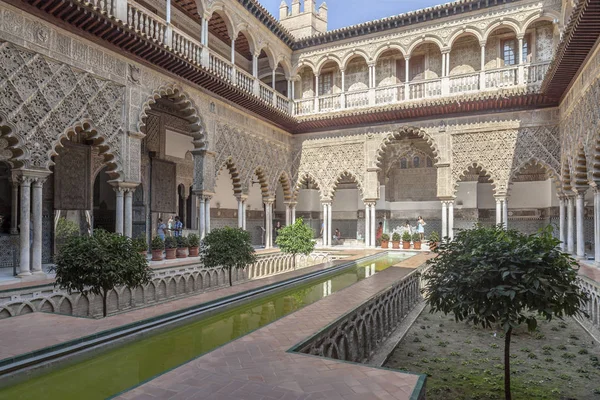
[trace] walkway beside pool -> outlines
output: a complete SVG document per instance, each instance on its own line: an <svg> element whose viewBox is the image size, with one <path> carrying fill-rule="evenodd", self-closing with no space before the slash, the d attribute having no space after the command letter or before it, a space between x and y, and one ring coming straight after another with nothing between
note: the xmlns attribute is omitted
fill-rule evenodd
<svg viewBox="0 0 600 400"><path fill-rule="evenodd" d="M354 259L361 258L381 250L372 250L353 251L351 257L329 263L317 265L277 275L236 284L232 287L227 287L134 310L114 315L101 319L86 318L38 312L4 319L0 321L0 335L2 342L0 349L0 360L38 350L139 321L201 304L210 301L257 288L316 271L326 269L343 262Z"/></svg>
<svg viewBox="0 0 600 400"><path fill-rule="evenodd" d="M424 381L422 376L289 352L290 348L314 334L348 312L359 306L377 293L389 287L430 258L434 254L418 254L347 288L293 313L158 377L118 397L123 400L178 399L209 399L213 400L322 399L365 400L374 399L418 399Z"/></svg>

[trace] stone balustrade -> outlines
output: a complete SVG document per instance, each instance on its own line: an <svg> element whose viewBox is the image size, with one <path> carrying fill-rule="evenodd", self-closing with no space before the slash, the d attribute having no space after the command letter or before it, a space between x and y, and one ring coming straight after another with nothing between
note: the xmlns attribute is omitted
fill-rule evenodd
<svg viewBox="0 0 600 400"><path fill-rule="evenodd" d="M380 344L391 334L407 315L421 300L420 288L421 284L419 273L415 270L393 285L387 290L373 297L367 302L342 317L328 327L294 348L296 351L307 354L355 362L363 362L367 361Z"/></svg>
<svg viewBox="0 0 600 400"><path fill-rule="evenodd" d="M112 314L143 307L224 287L229 285L227 270L223 268L207 269L199 263L153 270L153 278L149 284L131 289L124 287L117 288L109 293L107 302L108 313ZM46 312L85 317L102 317L102 297L92 294L85 296L80 293L68 293L49 284L43 286L39 286L0 291L0 319L36 312ZM233 270L232 280L236 283L267 277L341 258L341 256L320 252L305 256L300 254L295 261L291 254L275 253L258 256L257 262L243 270Z"/></svg>

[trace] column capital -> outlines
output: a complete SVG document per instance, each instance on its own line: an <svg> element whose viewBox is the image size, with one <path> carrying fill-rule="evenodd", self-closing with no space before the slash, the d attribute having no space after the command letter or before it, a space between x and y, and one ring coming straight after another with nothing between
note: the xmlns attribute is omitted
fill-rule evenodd
<svg viewBox="0 0 600 400"><path fill-rule="evenodd" d="M237 200L241 202L245 202L248 198L249 196L245 194L240 194L235 196Z"/></svg>
<svg viewBox="0 0 600 400"><path fill-rule="evenodd" d="M323 199L323 197L320 201L321 204L324 205L331 205L332 203L332 199Z"/></svg>
<svg viewBox="0 0 600 400"><path fill-rule="evenodd" d="M289 207L295 207L297 204L297 202L291 201L287 202L284 202L285 205Z"/></svg>
<svg viewBox="0 0 600 400"><path fill-rule="evenodd" d="M376 200L365 200L364 203L365 206L368 207L375 207L376 203Z"/></svg>
<svg viewBox="0 0 600 400"><path fill-rule="evenodd" d="M274 204L275 200L274 198L265 198L267 199L263 199L263 203L269 205L270 205Z"/></svg>
<svg viewBox="0 0 600 400"><path fill-rule="evenodd" d="M449 54L451 50L451 48L449 47L445 47L447 48L443 48L442 47L441 52L444 56L444 54Z"/></svg>
<svg viewBox="0 0 600 400"><path fill-rule="evenodd" d="M485 40L480 40L479 43L480 47L485 48L487 41Z"/></svg>

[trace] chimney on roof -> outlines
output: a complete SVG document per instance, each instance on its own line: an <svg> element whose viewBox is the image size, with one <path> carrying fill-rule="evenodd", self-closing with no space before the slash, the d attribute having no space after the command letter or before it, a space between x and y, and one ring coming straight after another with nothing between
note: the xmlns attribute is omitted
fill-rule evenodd
<svg viewBox="0 0 600 400"><path fill-rule="evenodd" d="M285 0L280 4L280 21L285 28L297 39L303 38L327 32L327 18L328 16L327 5L323 2L317 11L315 7L315 0L304 0L304 10L301 12L301 7L300 0L292 0L291 11L290 14Z"/></svg>
<svg viewBox="0 0 600 400"><path fill-rule="evenodd" d="M285 0L282 0L279 10L279 16L280 20L287 18L288 14L288 6Z"/></svg>

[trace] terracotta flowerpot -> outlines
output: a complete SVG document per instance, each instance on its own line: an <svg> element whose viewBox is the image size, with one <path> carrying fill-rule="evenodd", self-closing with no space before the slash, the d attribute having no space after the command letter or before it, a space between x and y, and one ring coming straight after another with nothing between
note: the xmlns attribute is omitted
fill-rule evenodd
<svg viewBox="0 0 600 400"><path fill-rule="evenodd" d="M434 251L439 245L439 243L437 242L430 242L429 247L431 251Z"/></svg>
<svg viewBox="0 0 600 400"><path fill-rule="evenodd" d="M421 249L421 242L419 241L420 242L416 242L412 243L414 244L414 249L417 250Z"/></svg>
<svg viewBox="0 0 600 400"><path fill-rule="evenodd" d="M189 247L189 256L192 257L198 257L199 255L199 247Z"/></svg>
<svg viewBox="0 0 600 400"><path fill-rule="evenodd" d="M381 244L381 248L384 249L390 248L389 247L389 241L383 240L382 240Z"/></svg>
<svg viewBox="0 0 600 400"><path fill-rule="evenodd" d="M152 250L152 261L162 261L163 259L163 250Z"/></svg>
<svg viewBox="0 0 600 400"><path fill-rule="evenodd" d="M182 248L177 248L176 253L176 257L179 258L187 258L188 254L188 248L186 247Z"/></svg>
<svg viewBox="0 0 600 400"><path fill-rule="evenodd" d="M406 249L410 249L410 242L406 241L401 242L403 243L403 247L401 248Z"/></svg>
<svg viewBox="0 0 600 400"><path fill-rule="evenodd" d="M393 249L399 249L400 247L400 241L393 241L392 244Z"/></svg>
<svg viewBox="0 0 600 400"><path fill-rule="evenodd" d="M167 248L165 251L167 260L174 259L176 258L176 250L178 249L172 248Z"/></svg>

